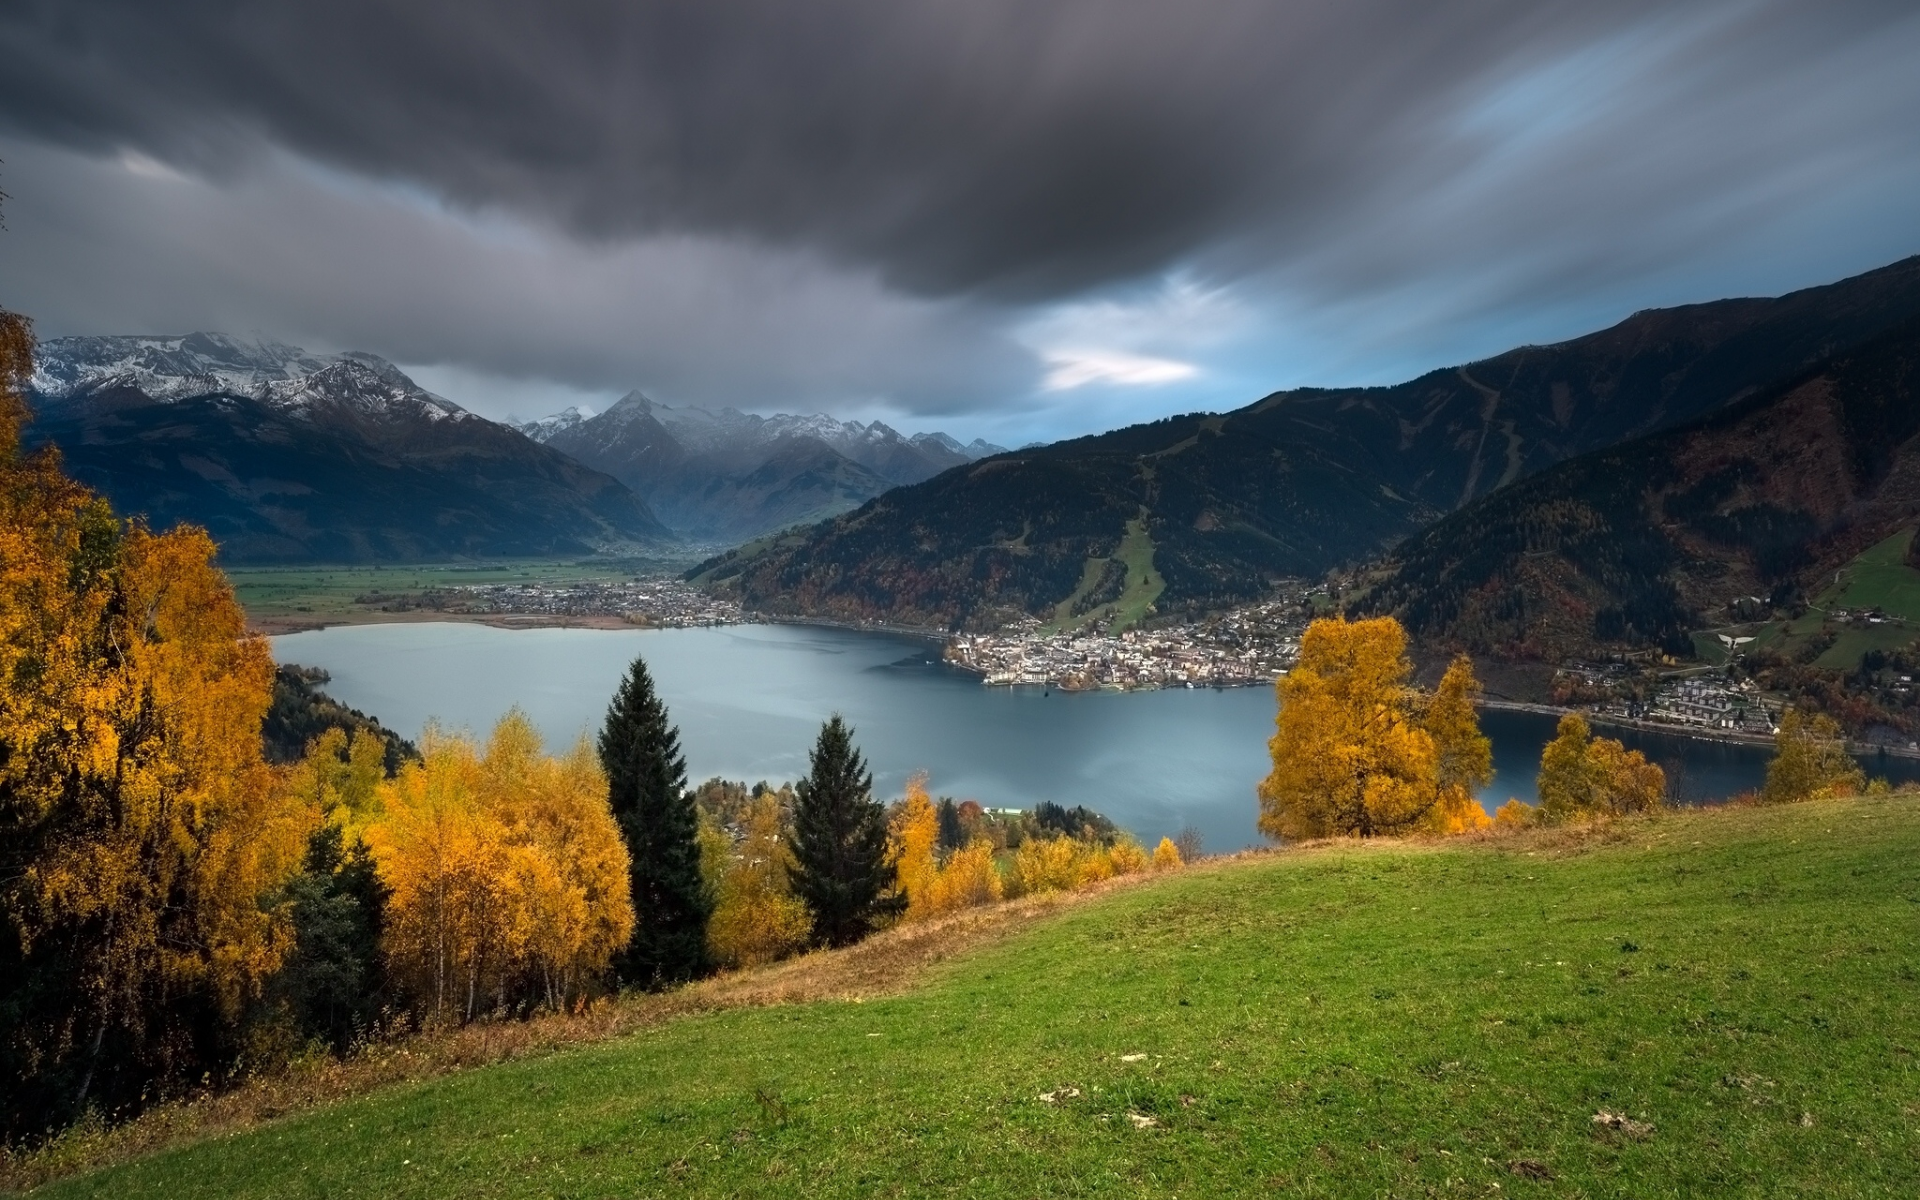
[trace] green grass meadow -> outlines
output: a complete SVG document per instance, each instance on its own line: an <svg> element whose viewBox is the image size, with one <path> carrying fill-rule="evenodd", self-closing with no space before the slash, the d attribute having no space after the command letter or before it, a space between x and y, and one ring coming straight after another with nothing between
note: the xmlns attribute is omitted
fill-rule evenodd
<svg viewBox="0 0 1920 1200"><path fill-rule="evenodd" d="M1508 842L1326 847L1239 859L1110 891L932 968L904 994L698 1016L615 1041L389 1090L43 1188L58 1197L1155 1196L1920 1197L1920 802L1894 798L1670 815L1587 836L1539 835ZM1622 1131L1594 1123L1603 1110L1652 1127Z"/></svg>
<svg viewBox="0 0 1920 1200"><path fill-rule="evenodd" d="M1911 645L1920 629L1920 571L1906 564L1905 555L1916 531L1910 529L1894 534L1871 547L1840 568L1802 616L1797 619L1698 631L1692 635L1696 652L1705 663L1722 665L1729 655L1716 634L1754 635L1750 649L1793 655L1819 634L1831 629L1835 639L1812 663L1819 668L1855 671L1868 651L1896 651ZM1856 626L1849 624L1828 625L1828 612L1836 608L1864 611L1878 609L1892 619L1881 625Z"/></svg>
<svg viewBox="0 0 1920 1200"><path fill-rule="evenodd" d="M1840 570L1838 582L1820 599L1821 607L1839 606L1857 609L1880 609L1888 615L1920 623L1920 571L1906 564L1905 556L1915 531L1909 529L1893 535L1865 551Z"/></svg>
<svg viewBox="0 0 1920 1200"><path fill-rule="evenodd" d="M378 611L378 604L356 604L358 598L377 594L389 601L437 588L510 583L555 585L625 579L654 564L622 560L505 560L501 561L443 564L244 566L223 568L245 610L253 617L342 617Z"/></svg>

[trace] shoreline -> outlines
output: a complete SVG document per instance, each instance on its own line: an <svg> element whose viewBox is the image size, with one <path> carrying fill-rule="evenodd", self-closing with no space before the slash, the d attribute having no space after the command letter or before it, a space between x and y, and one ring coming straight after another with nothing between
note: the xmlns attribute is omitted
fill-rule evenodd
<svg viewBox="0 0 1920 1200"><path fill-rule="evenodd" d="M338 614L279 614L247 618L246 628L249 633L270 637L302 632L312 632L338 626L359 626L384 624L468 623L507 629L559 628L588 628L608 630L643 630L675 627L637 623L613 614L562 615L558 614L454 613L419 610L404 612L377 612Z"/></svg>
<svg viewBox="0 0 1920 1200"><path fill-rule="evenodd" d="M1596 714L1583 710L1550 705L1516 701L1482 699L1475 704L1479 708L1554 716L1578 714L1592 726L1685 738L1698 741L1769 748L1776 744L1773 735L1712 729ZM1845 745L1849 753L1857 757L1885 756L1920 760L1920 751L1896 746L1866 745L1848 740Z"/></svg>
<svg viewBox="0 0 1920 1200"><path fill-rule="evenodd" d="M577 628L607 630L656 630L762 624L812 626L908 637L944 646L949 634L927 627L755 613L740 621L680 626L642 624L614 614L474 614L414 610L406 612L376 612L314 615L279 614L247 618L247 632L269 637L341 626L392 624L469 623L505 629ZM1475 704L1481 709L1530 713L1556 717L1577 713L1592 726L1683 738L1697 741L1768 748L1775 744L1771 735L1677 725L1603 715L1562 706L1484 697ZM1065 693L1223 690L1271 686L1271 681L1191 684L1183 686L1070 688L1051 684L987 684L983 673L949 661L947 665L980 679L982 687L1045 688ZM1883 756L1920 760L1920 751L1897 746L1865 745L1849 740L1846 748L1857 757Z"/></svg>

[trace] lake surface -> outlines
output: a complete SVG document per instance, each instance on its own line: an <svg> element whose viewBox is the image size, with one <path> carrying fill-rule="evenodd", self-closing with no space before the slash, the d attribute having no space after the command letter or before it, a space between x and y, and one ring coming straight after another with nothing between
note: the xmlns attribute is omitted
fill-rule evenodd
<svg viewBox="0 0 1920 1200"><path fill-rule="evenodd" d="M975 677L944 665L937 644L911 637L809 626L755 625L683 630L498 629L462 622L334 627L273 638L276 660L327 669L330 694L412 738L431 720L484 734L510 706L524 709L555 749L599 728L611 695L633 657L644 656L680 733L690 777L779 782L801 776L821 722L836 711L850 722L882 796L898 796L910 772L929 770L933 794L975 799L987 806L1027 808L1043 800L1101 810L1149 844L1192 823L1213 852L1257 844L1255 786L1267 769L1265 746L1276 710L1273 692L1263 688L1071 693L983 687ZM1607 731L1666 767L1676 799L1689 802L1720 798L1760 785L1769 750L1632 731ZM1532 802L1541 746L1552 736L1555 717L1489 710L1482 722L1494 745L1496 777L1481 797L1491 809L1512 795ZM1920 777L1920 762L1888 758L1868 765L1895 780Z"/></svg>

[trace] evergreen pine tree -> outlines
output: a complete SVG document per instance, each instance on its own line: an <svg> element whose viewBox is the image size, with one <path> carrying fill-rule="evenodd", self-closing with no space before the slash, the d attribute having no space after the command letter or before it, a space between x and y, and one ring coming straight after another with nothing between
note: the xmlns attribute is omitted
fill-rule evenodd
<svg viewBox="0 0 1920 1200"><path fill-rule="evenodd" d="M706 937L712 902L702 878L696 805L685 785L685 765L677 737L642 658L636 657L613 699L598 741L599 755L608 778L610 805L631 857L631 882L635 924L632 940L616 964L623 982L655 989L700 976L710 968Z"/></svg>
<svg viewBox="0 0 1920 1200"><path fill-rule="evenodd" d="M810 774L796 786L794 850L798 868L792 875L792 888L812 912L814 941L831 946L849 945L869 933L879 919L904 909L904 897L889 895L894 876L887 861L887 828L884 809L872 796L872 778L841 717L836 714L824 725L810 757Z"/></svg>
<svg viewBox="0 0 1920 1200"><path fill-rule="evenodd" d="M964 849L966 844L966 832L960 819L957 806L951 797L942 797L936 806L938 826L938 844L941 850L949 852Z"/></svg>

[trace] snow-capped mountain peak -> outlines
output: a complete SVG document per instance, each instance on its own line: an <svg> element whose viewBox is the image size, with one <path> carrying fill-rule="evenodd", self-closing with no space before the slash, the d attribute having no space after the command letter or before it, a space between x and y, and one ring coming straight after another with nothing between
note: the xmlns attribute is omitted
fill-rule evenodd
<svg viewBox="0 0 1920 1200"><path fill-rule="evenodd" d="M968 446L941 432L921 433L907 437L880 421L841 420L827 413L752 415L731 407L671 406L655 401L638 391L632 391L598 417L571 409L515 427L542 442L591 420L596 427L610 431L646 416L659 423L683 449L695 453L762 448L784 438L811 437L866 465L875 466L875 456L917 454L930 459L931 471L908 471L922 477L950 465L1005 451L978 439Z"/></svg>
<svg viewBox="0 0 1920 1200"><path fill-rule="evenodd" d="M544 444L556 435L573 428L595 415L589 410L584 410L576 406L571 406L560 412L532 422L522 422L509 418L509 423L533 440Z"/></svg>
<svg viewBox="0 0 1920 1200"><path fill-rule="evenodd" d="M230 335L204 332L178 336L112 336L55 338L40 344L30 388L41 398L58 402L124 389L134 390L165 404L217 392L245 396L294 413L308 413L324 405L343 406L366 414L423 416L432 420L478 418L455 403L425 390L385 359L361 351L327 356L258 337L251 340Z"/></svg>

